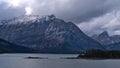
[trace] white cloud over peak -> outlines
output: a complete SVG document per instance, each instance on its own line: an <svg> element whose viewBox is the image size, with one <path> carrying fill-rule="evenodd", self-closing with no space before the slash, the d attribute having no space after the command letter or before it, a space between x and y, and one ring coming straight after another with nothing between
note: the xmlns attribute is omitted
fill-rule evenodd
<svg viewBox="0 0 120 68"><path fill-rule="evenodd" d="M108 13L102 16L92 19L91 21L80 23L79 26L85 33L90 35L97 34L98 32L98 34L104 31L107 31L111 34L109 35L113 35L120 34L119 31L120 33L120 19L119 15L118 15L120 11L115 11Z"/></svg>

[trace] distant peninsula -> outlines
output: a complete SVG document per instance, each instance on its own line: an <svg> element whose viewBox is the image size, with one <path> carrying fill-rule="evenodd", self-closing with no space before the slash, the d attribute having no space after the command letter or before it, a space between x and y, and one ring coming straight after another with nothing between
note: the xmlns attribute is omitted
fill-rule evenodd
<svg viewBox="0 0 120 68"><path fill-rule="evenodd" d="M120 51L112 50L105 50L107 51L100 50L96 50L92 49L94 50L87 50L82 54L81 54L75 58L78 59L82 58L89 59L120 59Z"/></svg>

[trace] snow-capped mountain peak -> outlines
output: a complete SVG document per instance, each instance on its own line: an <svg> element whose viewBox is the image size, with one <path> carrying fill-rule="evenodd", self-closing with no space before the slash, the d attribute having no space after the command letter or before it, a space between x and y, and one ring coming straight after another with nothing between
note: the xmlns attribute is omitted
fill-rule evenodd
<svg viewBox="0 0 120 68"><path fill-rule="evenodd" d="M23 16L15 17L11 19L7 19L3 20L0 21L0 25L7 24L22 24L20 23L24 24L33 23L36 21L38 21L42 19L45 21L54 20L56 19L55 15L47 15L43 16L35 15L25 15Z"/></svg>
<svg viewBox="0 0 120 68"><path fill-rule="evenodd" d="M0 38L2 38L6 40L14 43L20 45L32 48L37 50L41 52L60 53L80 53L81 50L94 49L104 49L100 44L84 34L74 23L70 22L65 22L65 21L55 17L54 15L50 15L39 17L41 16L34 16L30 15L32 16L19 17L7 20L4 20L7 22L3 22L6 24L4 25L0 25Z"/></svg>

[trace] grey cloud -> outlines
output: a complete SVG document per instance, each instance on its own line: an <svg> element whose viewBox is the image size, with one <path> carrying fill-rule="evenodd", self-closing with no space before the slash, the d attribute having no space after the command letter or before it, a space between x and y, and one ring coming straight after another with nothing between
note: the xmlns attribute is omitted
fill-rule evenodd
<svg viewBox="0 0 120 68"><path fill-rule="evenodd" d="M78 23L85 21L88 21L92 19L93 18L98 17L112 11L117 4L118 6L118 2L120 2L119 0L29 0L29 3L25 3L25 6L29 6L33 8L34 12L33 10L33 14L41 15L54 14L58 17L59 17L66 20L71 21ZM10 6L9 8L5 10L4 9L0 9L3 11L0 14L0 15L4 17L6 16L7 18L8 14L10 16L16 16L14 15L18 16L18 12L20 16L21 13L21 15L25 13L24 10L24 8L19 8L21 7L15 8L11 8ZM3 16L2 14L4 13L4 11L6 15ZM4 6L0 7L0 8L4 8L2 7ZM4 0L0 0L2 1ZM23 0L19 0L21 1ZM3 3L5 2L1 2ZM2 5L4 4L0 4ZM6 5L5 3L4 5Z"/></svg>
<svg viewBox="0 0 120 68"><path fill-rule="evenodd" d="M7 7L6 3L2 3L1 5L0 3L0 19L9 18L15 17L18 16L26 14L25 13L25 10L24 12L23 7L19 8L13 8Z"/></svg>
<svg viewBox="0 0 120 68"><path fill-rule="evenodd" d="M81 23L78 25L85 33L89 35L98 34L104 31L108 31L110 35L117 35L115 34L120 35L120 18L118 14L120 13L120 11L117 12L115 11L112 12L110 12L102 16L95 18L90 21L86 23L86 22Z"/></svg>
<svg viewBox="0 0 120 68"><path fill-rule="evenodd" d="M64 3L65 4L58 2L60 1L58 0L59 1L54 0L55 1L57 2L47 2L47 0L45 0L44 5L44 6L36 10L39 10L35 12L37 13L35 14L51 14L49 13L53 14L57 15L57 16L66 20L72 21L78 23L85 21L88 21L92 19L93 18L98 17L107 13L113 11L118 4L118 0L113 0L115 1L111 0L65 0L61 2L67 1ZM63 5L62 7L60 6ZM53 8L55 9L50 9Z"/></svg>

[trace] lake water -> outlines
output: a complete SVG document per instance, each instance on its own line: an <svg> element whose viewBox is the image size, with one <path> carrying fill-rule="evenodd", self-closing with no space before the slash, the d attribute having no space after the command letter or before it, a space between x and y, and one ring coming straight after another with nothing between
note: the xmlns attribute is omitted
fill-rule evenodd
<svg viewBox="0 0 120 68"><path fill-rule="evenodd" d="M109 60L95 60L79 59L62 59L60 58L67 57L75 57L78 55L66 54L0 54L0 68L120 68L120 60L111 60L113 59ZM36 57L46 57L44 58L48 57L48 59L26 59L24 58L29 56Z"/></svg>

